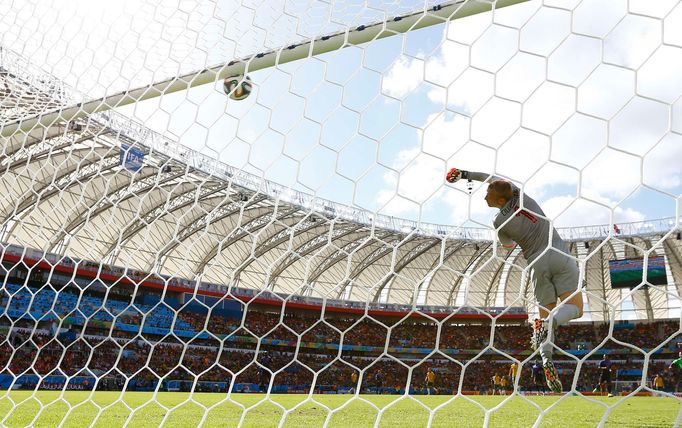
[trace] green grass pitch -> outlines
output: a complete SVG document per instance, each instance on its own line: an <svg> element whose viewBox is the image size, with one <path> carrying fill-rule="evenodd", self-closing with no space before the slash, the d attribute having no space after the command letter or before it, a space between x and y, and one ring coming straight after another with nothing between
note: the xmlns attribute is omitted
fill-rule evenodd
<svg viewBox="0 0 682 428"><path fill-rule="evenodd" d="M62 399L59 392L37 392L14 391L0 395L0 415L5 418L3 426L18 427L33 425L41 427L55 427L65 418L64 426L81 428L92 424L99 427L120 427L128 421L128 426L139 427L157 426L162 423L170 427L194 427L200 424L205 413L204 427L235 427L241 422L244 427L277 427L284 414L284 409L295 409L287 414L284 426L313 428L322 426L328 415L327 407L338 410L329 418L329 427L372 427L378 417L378 411L372 405L384 410L378 425L382 427L419 427L428 425L429 412L425 408L434 409L442 405L433 415L432 427L478 427L484 424L484 412L479 405L486 409L497 408L489 415L489 427L531 427L541 412L534 405L517 396L503 402L506 397L492 396L458 397L452 401L452 396L417 397L362 395L347 403L354 396L344 395L313 395L314 400L295 407L307 399L308 395L271 395L271 402L263 394L232 394L229 402L224 394L159 393L155 396L151 393L96 392L91 398L89 392L66 392ZM678 399L667 397L644 397L616 398L594 397L593 401L577 396L570 396L558 402L559 397L529 397L530 401L546 411L540 427L594 427L603 419L608 405L613 407L605 423L610 427L669 427L675 424L682 408ZM240 405L251 409L245 413Z"/></svg>

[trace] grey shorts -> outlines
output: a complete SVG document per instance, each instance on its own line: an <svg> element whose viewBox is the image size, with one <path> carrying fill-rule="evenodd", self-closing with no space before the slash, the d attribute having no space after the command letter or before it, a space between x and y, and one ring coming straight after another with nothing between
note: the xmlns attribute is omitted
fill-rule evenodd
<svg viewBox="0 0 682 428"><path fill-rule="evenodd" d="M538 303L543 306L557 302L558 296L565 293L574 291L578 288L579 280L579 270L576 261L572 258L558 252L550 250L536 260L533 264L531 270L531 284L533 285L535 297Z"/></svg>

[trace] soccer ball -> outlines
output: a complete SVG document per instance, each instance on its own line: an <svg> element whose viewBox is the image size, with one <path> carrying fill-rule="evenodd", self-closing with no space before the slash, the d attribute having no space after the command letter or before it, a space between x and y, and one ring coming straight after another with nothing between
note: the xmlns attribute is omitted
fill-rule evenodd
<svg viewBox="0 0 682 428"><path fill-rule="evenodd" d="M252 90L252 86L251 79L247 76L239 75L231 76L224 79L223 87L224 91L231 99L236 100L242 100L248 97Z"/></svg>

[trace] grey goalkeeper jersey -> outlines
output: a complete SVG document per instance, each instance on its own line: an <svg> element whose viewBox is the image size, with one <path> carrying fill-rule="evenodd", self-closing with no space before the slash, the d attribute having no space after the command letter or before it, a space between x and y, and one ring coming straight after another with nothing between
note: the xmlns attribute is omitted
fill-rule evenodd
<svg viewBox="0 0 682 428"><path fill-rule="evenodd" d="M512 241L517 243L521 248L526 259L530 262L538 256L550 245L554 248L568 254L567 246L547 219L543 218L545 215L538 203L533 199L522 193L519 188L512 183L513 195L511 200L504 206L500 210L493 222L494 226L498 231L498 236L502 245L510 245ZM501 178L478 172L468 172L468 179L484 182L497 180Z"/></svg>

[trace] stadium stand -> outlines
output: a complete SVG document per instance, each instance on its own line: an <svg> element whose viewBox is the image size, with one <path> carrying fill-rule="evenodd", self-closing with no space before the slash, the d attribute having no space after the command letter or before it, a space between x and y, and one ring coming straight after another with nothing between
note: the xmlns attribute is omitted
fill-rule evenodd
<svg viewBox="0 0 682 428"><path fill-rule="evenodd" d="M367 393L403 393L407 387L413 393L425 393L424 384L408 384L408 379L423 379L429 366L437 373L436 387L439 393L492 393L490 379L495 373L506 377L512 357L523 361L529 354L530 327L525 318L498 316L492 343L490 319L450 317L443 321L397 313L392 309L368 318L350 311L328 312L323 318L313 304L300 308L265 300L244 307L233 295L219 308L211 310L195 301L182 303L183 293L173 292L160 296L154 287L139 287L137 294L126 293L123 281L69 281L42 283L39 267L30 273L11 272L6 276L0 301L0 388L54 389L153 390L160 381L162 390L189 390L196 381L196 391L217 391L260 392L270 387L275 393L308 392L313 384L316 392L348 392L358 388ZM646 370L649 378L661 373L670 392L676 387L676 377L666 368L677 351L676 320L617 322L608 341L608 323L574 323L564 327L556 345L566 353L556 364L561 375L569 379L580 369L575 390L590 393L598 378L597 362L607 352L615 365L618 381L639 380L645 368L641 353L633 345L646 351L658 347ZM531 382L530 361L521 367L518 388L529 393L538 388ZM353 366L364 370L357 386L352 383ZM579 367L571 356L587 357ZM229 299L239 309L224 309ZM419 363L421 357L431 354L425 362ZM335 359L341 349L341 359Z"/></svg>

